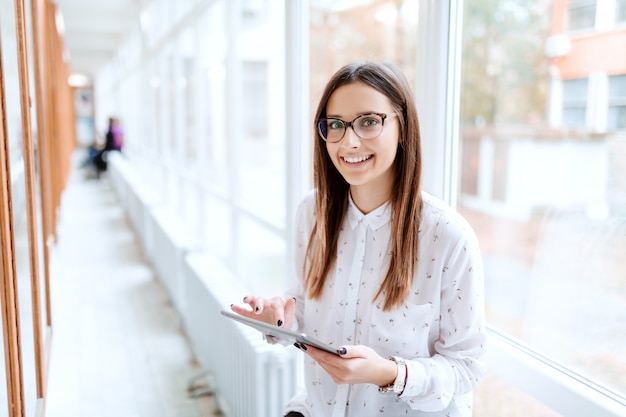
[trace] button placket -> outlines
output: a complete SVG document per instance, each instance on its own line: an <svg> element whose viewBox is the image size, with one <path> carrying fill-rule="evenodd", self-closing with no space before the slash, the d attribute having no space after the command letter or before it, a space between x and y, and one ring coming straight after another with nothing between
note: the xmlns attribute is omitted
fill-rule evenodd
<svg viewBox="0 0 626 417"><path fill-rule="evenodd" d="M360 219L356 227L357 233L357 244L354 253L354 260L350 271L346 298L346 302L344 320L344 328L343 339L349 344L354 344L356 329L356 324L357 302L359 294L361 277L365 259L366 237L367 237L368 225L364 219ZM332 417L344 417L346 406L350 391L349 389L350 385L340 385L337 391L336 402L333 408Z"/></svg>

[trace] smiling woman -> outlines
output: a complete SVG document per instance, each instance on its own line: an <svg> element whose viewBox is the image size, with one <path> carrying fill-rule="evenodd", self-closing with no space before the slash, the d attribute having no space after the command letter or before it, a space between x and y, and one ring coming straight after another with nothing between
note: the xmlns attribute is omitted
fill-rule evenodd
<svg viewBox="0 0 626 417"><path fill-rule="evenodd" d="M404 74L394 64L372 61L359 61L340 68L327 83L316 111L319 129L313 146L315 189L300 203L296 217L296 281L283 298L243 297L244 306L231 305L234 311L244 316L309 334L337 349L338 356L310 346L296 346L306 352L304 388L287 404L285 411L316 417L328 416L393 415L421 416L426 415L468 417L472 415L472 391L481 381L484 370L485 336L483 319L482 266L479 249L473 232L465 220L444 203L421 190L421 160L420 135L414 97ZM329 142L328 126L342 131L337 141ZM361 119L365 125L367 139L357 134L363 125L345 129ZM380 114L398 114L384 127Z"/></svg>

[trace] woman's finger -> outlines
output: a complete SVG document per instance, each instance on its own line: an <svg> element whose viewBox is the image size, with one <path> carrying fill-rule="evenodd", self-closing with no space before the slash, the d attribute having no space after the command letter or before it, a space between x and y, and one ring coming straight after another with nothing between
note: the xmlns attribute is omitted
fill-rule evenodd
<svg viewBox="0 0 626 417"><path fill-rule="evenodd" d="M291 329L295 321L295 317L296 299L294 298L290 298L285 302L284 307L284 316L283 320L285 328Z"/></svg>
<svg viewBox="0 0 626 417"><path fill-rule="evenodd" d="M269 304L271 308L273 315L272 319L274 324L279 327L283 326L285 320L285 316L284 312L285 308L283 299L280 297L274 297L270 299Z"/></svg>

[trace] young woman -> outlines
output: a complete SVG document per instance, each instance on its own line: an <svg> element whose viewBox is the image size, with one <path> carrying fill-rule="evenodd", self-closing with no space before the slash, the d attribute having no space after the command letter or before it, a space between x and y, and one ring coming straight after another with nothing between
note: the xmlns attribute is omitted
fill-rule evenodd
<svg viewBox="0 0 626 417"><path fill-rule="evenodd" d="M357 62L341 68L328 82L316 112L316 135L314 149L315 189L302 202L297 212L296 286L285 298L264 299L248 296L242 301L249 306L232 306L233 312L300 331L337 347L338 355L303 345L296 346L305 351L305 390L292 399L286 408L287 416L325 417L332 416L471 416L471 395L484 373L483 273L479 249L472 229L455 211L420 189L422 159L417 112L411 88L403 74L391 63Z"/></svg>

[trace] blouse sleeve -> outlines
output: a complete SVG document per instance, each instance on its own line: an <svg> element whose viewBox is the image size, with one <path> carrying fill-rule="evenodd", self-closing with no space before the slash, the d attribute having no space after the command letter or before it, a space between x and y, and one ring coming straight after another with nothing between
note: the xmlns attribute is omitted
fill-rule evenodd
<svg viewBox="0 0 626 417"><path fill-rule="evenodd" d="M448 256L446 256L442 272L439 336L434 344L433 353L430 358L418 358L407 361L408 371L407 383L401 397L414 409L426 411L435 411L445 409L454 397L468 393L474 389L483 378L485 371L484 361L486 337L484 323L484 281L481 255L474 233L468 225L461 230L462 234L456 237L457 243L452 245Z"/></svg>

